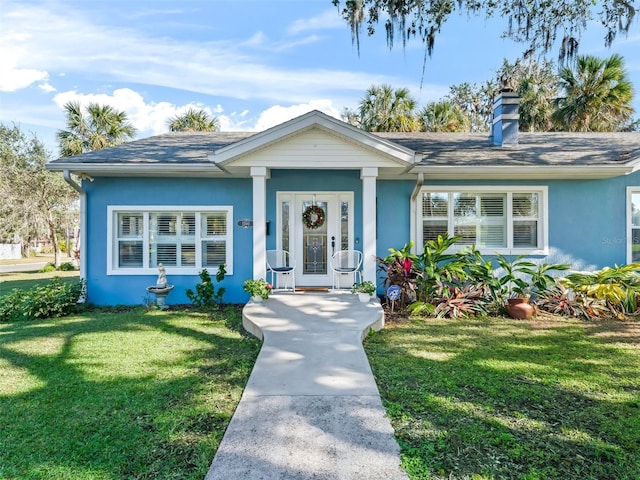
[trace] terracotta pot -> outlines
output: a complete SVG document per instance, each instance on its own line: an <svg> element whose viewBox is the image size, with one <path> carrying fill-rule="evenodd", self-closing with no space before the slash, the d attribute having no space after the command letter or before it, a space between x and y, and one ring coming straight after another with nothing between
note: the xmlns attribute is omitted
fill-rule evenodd
<svg viewBox="0 0 640 480"><path fill-rule="evenodd" d="M517 319L530 319L534 312L533 306L529 304L529 298L513 298L508 300L506 307L507 311L512 318Z"/></svg>

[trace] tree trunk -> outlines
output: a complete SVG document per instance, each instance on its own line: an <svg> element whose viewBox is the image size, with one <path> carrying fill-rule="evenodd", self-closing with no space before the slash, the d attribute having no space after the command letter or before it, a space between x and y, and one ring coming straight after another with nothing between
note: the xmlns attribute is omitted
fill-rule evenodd
<svg viewBox="0 0 640 480"><path fill-rule="evenodd" d="M57 270L61 264L61 254L58 243L58 239L55 222L50 219L48 223L49 227L50 234L50 238L53 245L54 255L54 264Z"/></svg>

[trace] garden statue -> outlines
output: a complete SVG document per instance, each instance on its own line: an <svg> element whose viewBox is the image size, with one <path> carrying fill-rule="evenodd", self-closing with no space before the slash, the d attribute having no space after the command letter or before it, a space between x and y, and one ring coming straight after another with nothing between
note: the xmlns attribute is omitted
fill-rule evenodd
<svg viewBox="0 0 640 480"><path fill-rule="evenodd" d="M159 268L159 272L156 284L156 287L162 288L166 287L167 283L166 272L164 265L160 262L158 265Z"/></svg>
<svg viewBox="0 0 640 480"><path fill-rule="evenodd" d="M146 288L147 292L154 294L156 297L156 302L158 307L162 310L169 308L166 304L166 298L169 293L174 287L174 285L168 285L167 280L165 268L163 264L159 262L158 266L159 272L157 280L155 286L150 286Z"/></svg>

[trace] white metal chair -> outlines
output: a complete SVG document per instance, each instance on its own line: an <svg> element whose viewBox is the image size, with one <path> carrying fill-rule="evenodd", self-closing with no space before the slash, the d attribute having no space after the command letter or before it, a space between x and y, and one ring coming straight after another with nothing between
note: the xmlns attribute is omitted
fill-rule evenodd
<svg viewBox="0 0 640 480"><path fill-rule="evenodd" d="M285 275L286 280L284 289L286 289L289 283L289 279L291 279L291 287L292 291L295 291L295 279L294 272L296 264L294 259L287 250L266 250L267 271L271 274L271 283L274 289L276 288L276 284L274 281L274 276L277 283L278 275Z"/></svg>
<svg viewBox="0 0 640 480"><path fill-rule="evenodd" d="M362 282L362 276L360 270L362 263L362 252L355 250L342 250L335 253L332 257L330 265L333 272L333 289L336 289L336 285L340 288L340 276L353 274L353 283Z"/></svg>

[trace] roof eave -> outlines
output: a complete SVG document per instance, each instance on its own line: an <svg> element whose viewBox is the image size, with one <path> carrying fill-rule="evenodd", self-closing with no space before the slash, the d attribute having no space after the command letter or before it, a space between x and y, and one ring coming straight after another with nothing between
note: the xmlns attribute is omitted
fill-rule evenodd
<svg viewBox="0 0 640 480"><path fill-rule="evenodd" d="M634 167L628 165L570 166L466 166L462 165L450 166L417 166L412 169L412 173L423 173L425 178L449 180L454 179L468 180L515 179L534 179L538 180L551 179L603 179L627 175L634 172Z"/></svg>
<svg viewBox="0 0 640 480"><path fill-rule="evenodd" d="M228 174L216 165L211 163L181 164L164 164L160 163L144 164L99 163L98 164L70 162L68 163L51 163L47 164L46 169L53 171L69 171L75 174L79 174L83 173L98 176L184 176L197 174L201 176L219 176Z"/></svg>

